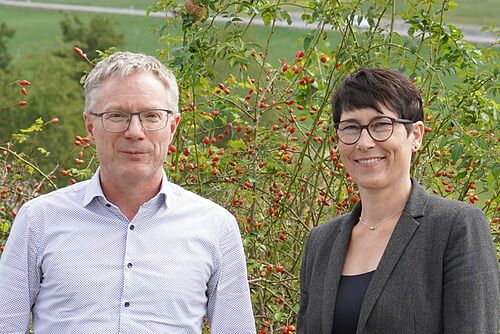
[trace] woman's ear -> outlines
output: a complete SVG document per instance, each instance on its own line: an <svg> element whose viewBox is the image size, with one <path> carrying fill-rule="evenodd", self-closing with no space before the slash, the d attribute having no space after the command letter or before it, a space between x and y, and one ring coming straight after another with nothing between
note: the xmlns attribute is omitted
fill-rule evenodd
<svg viewBox="0 0 500 334"><path fill-rule="evenodd" d="M422 121L416 121L412 126L412 133L411 133L413 138L412 145L412 151L415 152L419 150L421 146L425 129L425 127Z"/></svg>

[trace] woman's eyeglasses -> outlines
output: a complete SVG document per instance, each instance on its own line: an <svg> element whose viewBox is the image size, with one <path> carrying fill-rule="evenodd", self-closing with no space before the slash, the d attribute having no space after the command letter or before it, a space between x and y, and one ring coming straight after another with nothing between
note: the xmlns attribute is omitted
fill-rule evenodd
<svg viewBox="0 0 500 334"><path fill-rule="evenodd" d="M375 141L380 142L388 140L392 135L394 131L394 123L413 124L413 121L404 119L397 119L385 116L381 116L373 119L366 125L362 125L355 121L351 120L341 121L335 125L338 139L343 143L347 145L352 145L358 142L361 136L362 130L366 129L371 138Z"/></svg>

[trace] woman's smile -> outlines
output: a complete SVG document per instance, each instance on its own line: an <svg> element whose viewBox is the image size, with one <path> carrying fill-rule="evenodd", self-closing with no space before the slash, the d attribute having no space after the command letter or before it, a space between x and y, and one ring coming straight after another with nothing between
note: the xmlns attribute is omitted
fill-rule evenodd
<svg viewBox="0 0 500 334"><path fill-rule="evenodd" d="M376 164L376 163L381 161L385 159L385 157L374 157L372 158L366 158L354 159L358 164L365 165L369 165Z"/></svg>

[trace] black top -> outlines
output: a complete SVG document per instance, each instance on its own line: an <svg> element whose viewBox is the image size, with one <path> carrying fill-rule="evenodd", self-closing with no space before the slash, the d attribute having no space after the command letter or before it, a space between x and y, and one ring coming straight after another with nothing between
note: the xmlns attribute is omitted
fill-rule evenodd
<svg viewBox="0 0 500 334"><path fill-rule="evenodd" d="M374 271L372 271L367 273L350 276L341 276L338 288L334 316L333 329L332 334L355 334L357 329L357 325L363 300L367 289L370 283Z"/></svg>

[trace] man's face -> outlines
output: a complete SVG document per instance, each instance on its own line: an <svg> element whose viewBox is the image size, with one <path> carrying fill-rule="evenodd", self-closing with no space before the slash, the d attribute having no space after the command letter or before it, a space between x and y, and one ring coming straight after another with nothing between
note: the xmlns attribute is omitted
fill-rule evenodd
<svg viewBox="0 0 500 334"><path fill-rule="evenodd" d="M100 164L100 173L101 181L109 181L122 183L156 181L161 179L163 163L166 158L169 146L180 120L180 114L169 115L167 126L160 130L152 131L143 128L138 116L133 116L126 131L115 133L106 131L103 127L100 117L93 116L88 113L84 113L86 128L96 146L97 154ZM169 101L165 87L152 73L138 72L123 78L112 77L104 81L98 89L92 113L102 113L112 111L118 111L126 113L139 112L144 110L157 109L176 110L175 106Z"/></svg>

